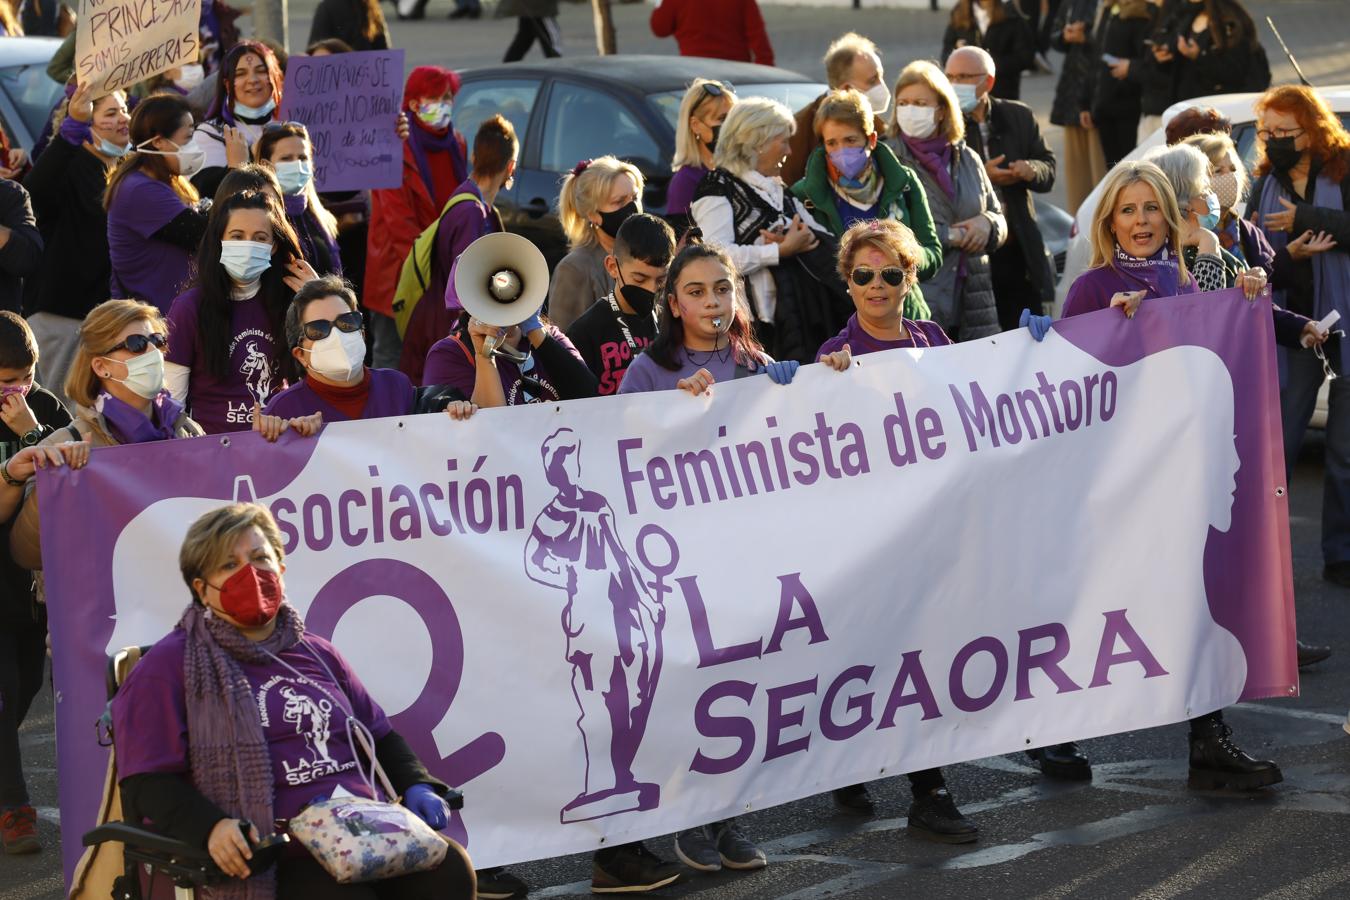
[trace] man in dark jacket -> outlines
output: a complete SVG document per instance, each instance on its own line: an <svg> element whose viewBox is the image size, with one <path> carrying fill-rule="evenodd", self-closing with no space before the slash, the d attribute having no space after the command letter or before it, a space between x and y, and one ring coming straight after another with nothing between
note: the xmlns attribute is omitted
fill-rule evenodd
<svg viewBox="0 0 1350 900"><path fill-rule="evenodd" d="M946 62L946 75L961 94L974 89L974 107L966 112L966 141L984 160L987 173L999 193L1009 230L1008 240L991 255L991 272L1000 326L1004 330L1017 329L1022 308L1039 314L1054 300L1054 268L1039 231L1032 192L1045 193L1052 189L1056 173L1056 158L1045 143L1032 110L1023 103L991 97L996 75L993 58L981 48L966 47L955 50Z"/></svg>
<svg viewBox="0 0 1350 900"><path fill-rule="evenodd" d="M863 93L870 102L879 136L886 138L885 117L891 103L891 92L887 85L877 47L872 41L851 31L835 40L829 47L823 59L829 89L795 115L796 129L790 139L788 156L780 173L784 184L791 186L805 176L809 158L820 142L815 129L816 112L829 92L851 88Z"/></svg>
<svg viewBox="0 0 1350 900"><path fill-rule="evenodd" d="M23 279L37 271L41 262L43 246L27 191L16 182L0 178L0 309L18 312L22 305Z"/></svg>

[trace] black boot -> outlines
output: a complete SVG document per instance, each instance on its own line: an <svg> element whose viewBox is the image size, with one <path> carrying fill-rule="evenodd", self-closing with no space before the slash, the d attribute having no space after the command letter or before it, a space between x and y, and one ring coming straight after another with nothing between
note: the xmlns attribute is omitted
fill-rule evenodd
<svg viewBox="0 0 1350 900"><path fill-rule="evenodd" d="M1030 750L1026 753L1033 761L1037 762L1043 775L1050 778L1065 780L1091 780L1092 772L1089 760L1074 741Z"/></svg>
<svg viewBox="0 0 1350 900"><path fill-rule="evenodd" d="M832 797L837 807L846 812L862 816L872 816L875 812L875 806L865 784L860 784L832 790Z"/></svg>
<svg viewBox="0 0 1350 900"><path fill-rule="evenodd" d="M908 813L908 831L915 836L938 842L957 844L975 842L978 837L978 827L960 813L946 787L941 787L916 797Z"/></svg>
<svg viewBox="0 0 1350 900"><path fill-rule="evenodd" d="M1298 640L1296 642L1298 667L1301 669L1313 665L1326 659L1333 653L1330 646L1311 645Z"/></svg>
<svg viewBox="0 0 1350 900"><path fill-rule="evenodd" d="M1232 730L1224 723L1220 714L1216 713L1191 720L1188 788L1204 790L1230 789L1240 791L1248 791L1282 782L1282 772L1273 761L1255 759L1243 751L1231 741Z"/></svg>

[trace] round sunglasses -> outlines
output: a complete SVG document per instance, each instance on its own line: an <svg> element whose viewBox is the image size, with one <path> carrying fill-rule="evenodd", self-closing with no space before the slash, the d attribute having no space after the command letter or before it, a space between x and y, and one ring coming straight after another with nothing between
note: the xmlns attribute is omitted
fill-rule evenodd
<svg viewBox="0 0 1350 900"><path fill-rule="evenodd" d="M901 267L887 267L880 270L880 274L884 282L891 286L899 286L904 282L906 273ZM850 277L854 284L861 286L865 286L871 283L874 277L878 274L877 270L863 267L859 267L852 270Z"/></svg>
<svg viewBox="0 0 1350 900"><path fill-rule="evenodd" d="M150 345L162 351L167 347L167 336L161 333L143 334L137 333L128 336L126 339L107 350L103 355L121 350L125 350L136 355L143 354Z"/></svg>
<svg viewBox="0 0 1350 900"><path fill-rule="evenodd" d="M364 325L361 313L357 311L350 311L339 315L333 320L322 319L305 322L303 326L304 337L312 341L324 340L330 333L335 325L340 332L347 333L354 333L360 331Z"/></svg>

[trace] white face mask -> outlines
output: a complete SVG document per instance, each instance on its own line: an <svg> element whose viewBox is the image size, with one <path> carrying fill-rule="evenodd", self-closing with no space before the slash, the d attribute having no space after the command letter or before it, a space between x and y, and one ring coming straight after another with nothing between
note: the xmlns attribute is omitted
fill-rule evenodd
<svg viewBox="0 0 1350 900"><path fill-rule="evenodd" d="M871 105L874 115L880 116L886 112L889 107L891 96L889 88L883 83L880 82L865 92L866 97Z"/></svg>
<svg viewBox="0 0 1350 900"><path fill-rule="evenodd" d="M190 91L200 85L204 79L204 69L202 65L198 64L180 66L180 75L176 82L177 86L185 90Z"/></svg>
<svg viewBox="0 0 1350 900"><path fill-rule="evenodd" d="M154 399L164 387L164 356L158 348L150 347L144 353L124 361L127 371L127 377L123 379L114 378L109 375L107 380L118 382L137 395L145 399ZM103 358L111 363L117 361Z"/></svg>
<svg viewBox="0 0 1350 900"><path fill-rule="evenodd" d="M185 178L191 178L203 168L206 156L205 152L196 142L195 134L190 140L181 146L166 138L175 147L174 151L161 151L148 148L149 140L136 148L138 152L154 155L169 156L177 156L179 174Z"/></svg>
<svg viewBox="0 0 1350 900"><path fill-rule="evenodd" d="M930 137L936 132L936 109L931 107L905 106L899 106L896 111L898 125L904 134L916 139L925 139Z"/></svg>
<svg viewBox="0 0 1350 900"><path fill-rule="evenodd" d="M1234 208L1238 201L1238 180L1236 172L1228 172L1211 176L1211 184L1216 195L1221 209L1226 211Z"/></svg>
<svg viewBox="0 0 1350 900"><path fill-rule="evenodd" d="M309 353L309 369L330 381L347 382L354 380L363 371L366 352L365 342L361 331L345 333L334 327L326 337L313 343Z"/></svg>

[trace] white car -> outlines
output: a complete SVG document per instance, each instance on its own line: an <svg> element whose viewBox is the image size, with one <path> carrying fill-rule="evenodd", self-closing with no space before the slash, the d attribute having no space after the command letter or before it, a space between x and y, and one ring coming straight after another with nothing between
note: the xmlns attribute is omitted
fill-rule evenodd
<svg viewBox="0 0 1350 900"><path fill-rule="evenodd" d="M1215 108L1232 122L1231 136L1249 172L1254 163L1256 154L1256 127L1254 105L1261 93L1236 93L1201 97L1172 105L1163 115L1163 126L1150 135L1124 158L1131 160L1141 158L1150 150L1165 143L1165 126L1174 117L1191 106L1207 106ZM1082 203L1074 218L1063 274L1057 285L1054 309L1054 316L1059 317L1069 286L1087 268L1091 254L1089 230L1102 190L1100 182ZM1343 121L1350 119L1350 84L1317 89Z"/></svg>

